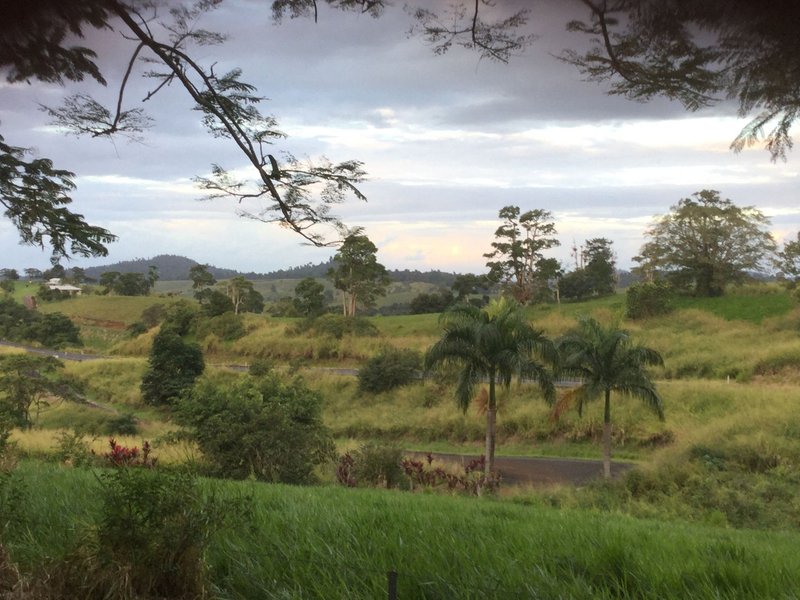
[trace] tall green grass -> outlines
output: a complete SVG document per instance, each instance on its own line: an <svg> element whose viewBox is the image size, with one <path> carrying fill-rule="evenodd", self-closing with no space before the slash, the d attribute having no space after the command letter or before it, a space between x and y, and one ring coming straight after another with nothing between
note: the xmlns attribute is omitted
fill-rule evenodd
<svg viewBox="0 0 800 600"><path fill-rule="evenodd" d="M363 599L386 597L386 572L397 570L400 598L631 598L714 598L798 598L799 534L743 531L634 519L616 515L510 504L491 500L339 488L300 488L252 483L206 483L206 488L228 497L250 496L253 508L250 517L216 534L207 557L215 596L222 599L279 598ZM12 556L29 573L48 561L63 557L84 529L95 521L102 491L92 472L24 463L16 474L25 493L23 517L5 539Z"/></svg>

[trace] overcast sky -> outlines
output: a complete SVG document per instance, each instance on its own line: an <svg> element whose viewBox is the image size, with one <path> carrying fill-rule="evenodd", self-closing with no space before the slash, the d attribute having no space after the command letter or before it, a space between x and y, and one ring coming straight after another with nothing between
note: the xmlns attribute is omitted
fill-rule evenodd
<svg viewBox="0 0 800 600"><path fill-rule="evenodd" d="M770 217L776 240L793 237L800 227L797 152L785 163L773 163L761 147L734 154L728 145L747 120L737 118L735 105L724 105L692 114L664 100L641 104L605 95L603 87L581 81L577 71L550 56L563 48L580 46L582 37L565 32L564 2L532 5L530 29L540 37L526 53L506 65L480 60L476 54L456 47L444 56L435 56L422 40L406 35L412 22L400 7L379 18L321 10L319 22L300 19L273 25L265 2L229 0L203 20L202 25L231 35L225 46L198 48L194 53L206 66L216 62L219 70L241 66L244 80L255 84L267 100L261 110L276 117L288 138L275 147L302 157L326 156L333 161L363 160L370 179L361 186L369 202L350 201L338 210L348 225L361 225L379 249L379 261L391 268L482 273L501 207L515 204L523 210L540 208L552 211L562 246L550 252L570 267L569 247L590 237L613 239L620 267L629 268L653 216L663 214L680 199L704 188L716 189L740 206L753 205ZM229 200L198 201L202 195L191 183L192 176L207 174L212 162L234 170L245 165L228 142L206 135L183 89L166 88L144 106L156 122L141 144L66 136L51 126L36 104L57 105L66 93L89 90L108 100L128 60L129 43L120 42L118 32L91 35L88 42L98 48L109 89L90 84L63 87L38 83L11 85L0 82L0 132L11 145L33 147L60 167L77 173L73 209L119 236L106 259L76 259L65 266L88 266L165 253L182 255L217 266L262 272L326 260L335 250L306 247L295 233L237 217L238 206ZM0 267L47 267L49 252L19 245L17 233L6 220L0 223ZM128 102L136 107L151 81L137 82Z"/></svg>

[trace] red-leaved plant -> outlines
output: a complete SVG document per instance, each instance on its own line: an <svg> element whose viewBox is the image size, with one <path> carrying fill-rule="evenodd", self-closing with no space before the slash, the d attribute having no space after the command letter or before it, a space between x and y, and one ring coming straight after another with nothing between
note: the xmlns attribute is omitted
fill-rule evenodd
<svg viewBox="0 0 800 600"><path fill-rule="evenodd" d="M130 448L120 445L112 436L109 440L110 451L103 454L102 457L109 466L118 467L139 467L152 468L156 466L157 459L150 456L152 449L148 441L144 441L141 450L135 446Z"/></svg>
<svg viewBox="0 0 800 600"><path fill-rule="evenodd" d="M480 495L487 492L491 493L497 490L500 484L500 476L494 472L488 476L484 473L485 467L485 456L481 456L472 460L464 465L464 472L457 474L445 471L442 467L433 466L434 458L432 454L428 453L424 461L408 458L402 460L401 465L413 488L417 486L446 489L450 491L464 492L473 495Z"/></svg>

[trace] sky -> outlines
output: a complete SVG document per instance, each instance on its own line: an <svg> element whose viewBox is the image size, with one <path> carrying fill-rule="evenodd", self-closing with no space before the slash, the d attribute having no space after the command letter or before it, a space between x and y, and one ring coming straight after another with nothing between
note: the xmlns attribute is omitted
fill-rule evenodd
<svg viewBox="0 0 800 600"><path fill-rule="evenodd" d="M380 18L321 9L318 21L300 19L274 24L264 2L228 0L201 20L200 26L230 35L224 46L196 48L192 55L221 71L241 66L244 80L255 84L265 99L260 110L275 117L286 136L273 149L300 157L363 161L369 179L360 186L369 201L350 200L336 210L348 226L361 226L378 248L378 260L389 268L483 273L501 208L512 204L524 210L543 209L552 212L561 246L548 252L571 269L570 247L594 237L611 238L620 268L630 268L653 218L700 189L715 189L739 206L754 206L770 218L777 242L794 237L800 228L799 182L800 156L790 153L787 162L771 162L768 152L757 146L735 155L728 146L747 120L737 117L735 104L725 103L692 114L663 98L642 104L607 95L602 85L582 81L578 71L552 57L565 47L580 48L585 39L564 29L574 12L569 2L532 2L528 30L539 36L530 49L507 64L481 60L476 53L456 47L439 57L420 38L407 35L412 21L399 3ZM108 88L90 82L61 86L36 82L12 85L0 80L0 132L10 145L28 147L76 174L72 209L120 237L105 258L77 258L63 265L83 267L172 253L220 267L262 272L328 260L336 250L305 245L300 237L278 226L241 218L239 211L257 211L259 207L226 200L203 201L191 177L208 174L213 162L236 172L246 166L227 140L211 138L203 129L183 89L166 87L144 105L140 103L153 81L135 79L127 99L130 107L143 106L155 121L140 142L71 137L50 124L38 105L57 106L67 94L82 91L111 102L132 48L116 31L92 32L84 42L97 49ZM17 233L8 221L0 221L0 268L48 267L49 251L20 245Z"/></svg>

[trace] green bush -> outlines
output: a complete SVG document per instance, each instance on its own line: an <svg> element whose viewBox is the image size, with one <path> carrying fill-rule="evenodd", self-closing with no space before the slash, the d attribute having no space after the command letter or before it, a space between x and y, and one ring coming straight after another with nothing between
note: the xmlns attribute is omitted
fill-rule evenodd
<svg viewBox="0 0 800 600"><path fill-rule="evenodd" d="M57 440L56 457L60 463L67 464L78 467L89 465L95 462L96 458L92 452L83 432L78 430L73 429L72 431L62 431L59 435Z"/></svg>
<svg viewBox="0 0 800 600"><path fill-rule="evenodd" d="M303 320L296 327L286 331L291 335L298 335L311 332L321 336L329 336L339 340L346 335L360 337L372 337L377 336L379 332L376 326L368 319L361 317L347 317L340 315L327 314L316 318Z"/></svg>
<svg viewBox="0 0 800 600"><path fill-rule="evenodd" d="M178 413L180 421L191 429L191 435L210 465L213 475L242 479L251 476L260 480L287 483L306 483L312 481L314 467L330 459L334 449L332 437L322 420L322 400L319 394L309 389L299 379L287 385L280 382L274 374L261 377L245 376L233 381L214 381L207 379L200 381L180 403Z"/></svg>
<svg viewBox="0 0 800 600"><path fill-rule="evenodd" d="M415 379L418 371L421 367L422 361L420 354L412 350L387 347L371 358L359 370L358 374L359 392L380 393L409 384Z"/></svg>
<svg viewBox="0 0 800 600"><path fill-rule="evenodd" d="M352 453L347 453L340 458L337 470L337 478L340 483L351 487L358 486L382 486L388 489L401 486L406 480L401 464L403 457L403 450L397 446L372 442L363 445Z"/></svg>
<svg viewBox="0 0 800 600"><path fill-rule="evenodd" d="M201 349L195 344L186 342L170 328L163 329L155 336L148 361L148 368L143 377L141 385L142 397L146 403L154 405L172 404L186 390L191 387L196 379L204 371L204 362Z"/></svg>
<svg viewBox="0 0 800 600"><path fill-rule="evenodd" d="M628 287L626 293L626 314L629 319L641 319L666 314L672 310L673 289L670 285L662 281L636 283Z"/></svg>
<svg viewBox="0 0 800 600"><path fill-rule="evenodd" d="M109 420L106 425L106 434L127 435L135 435L139 433L138 421L134 415L130 413L124 413L126 414L121 414Z"/></svg>
<svg viewBox="0 0 800 600"><path fill-rule="evenodd" d="M231 341L238 339L244 336L246 332L244 327L243 316L235 314L234 312L225 312L225 313L215 316L198 320L197 327L197 335L198 339L202 339L210 335L214 335L222 340Z"/></svg>
<svg viewBox="0 0 800 600"><path fill-rule="evenodd" d="M178 335L183 336L189 334L194 328L199 312L195 305L185 300L181 300L171 305L166 311L161 328L162 331L169 330Z"/></svg>

